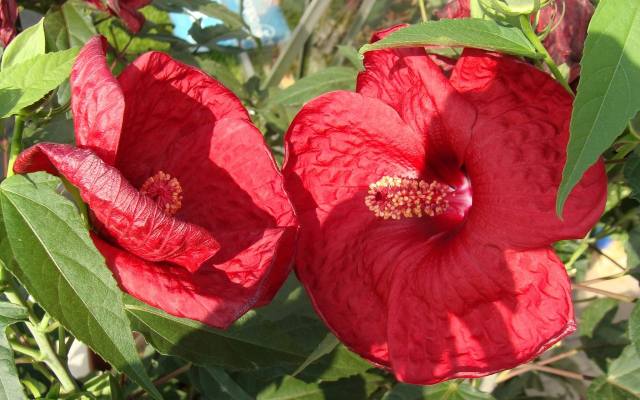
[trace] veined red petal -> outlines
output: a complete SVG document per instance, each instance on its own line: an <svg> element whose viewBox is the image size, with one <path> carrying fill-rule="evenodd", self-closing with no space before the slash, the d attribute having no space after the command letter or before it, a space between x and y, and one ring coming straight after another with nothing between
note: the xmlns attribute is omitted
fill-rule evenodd
<svg viewBox="0 0 640 400"><path fill-rule="evenodd" d="M473 189L473 202L467 223L500 241L527 248L546 246L558 240L583 238L604 211L607 181L603 163L599 161L587 171L568 199L562 221L554 213L556 195L566 157L565 149L568 141L572 104L572 97L548 75L529 65L511 58L467 50L454 69L451 81L480 111L465 161L465 167Z"/></svg>
<svg viewBox="0 0 640 400"><path fill-rule="evenodd" d="M387 284L393 269L394 246L405 246L402 240L386 240L396 232L416 233L416 224L398 225L376 218L364 203L369 184L376 182L385 175L415 177L421 173L425 163L425 151L421 135L406 126L393 109L380 101L354 93L338 91L324 95L306 104L292 122L285 139L287 153L284 170L286 188L292 198L304 233L300 236L296 266L298 275L309 293L318 311L328 324L347 345L377 363L385 365L388 361L385 336L386 330L384 311Z"/></svg>
<svg viewBox="0 0 640 400"><path fill-rule="evenodd" d="M22 153L16 161L14 168L16 173L25 173L43 170L56 175L62 175L73 185L77 187L83 200L88 204L96 220L98 229L106 234L120 246L133 254L150 261L164 261L177 264L191 271L195 271L218 251L219 245L209 232L199 226L184 222L165 214L152 199L139 193L116 169L108 165L89 149L79 149L66 145L48 143L35 145Z"/></svg>
<svg viewBox="0 0 640 400"><path fill-rule="evenodd" d="M102 37L96 36L89 40L80 52L73 67L70 80L72 92L72 106L76 139L76 143L78 147L91 149L108 164L113 165L115 161L119 143L125 107L125 101L120 86L107 65L105 53L106 42Z"/></svg>
<svg viewBox="0 0 640 400"><path fill-rule="evenodd" d="M397 378L405 383L432 384L451 378L474 378L491 374L531 360L562 338L575 330L571 298L571 286L563 265L551 249L519 251L497 247L482 241L481 233L476 233L473 238L458 236L453 240L439 241L423 251L399 258L414 258L396 270L389 298L388 335L391 366Z"/></svg>
<svg viewBox="0 0 640 400"><path fill-rule="evenodd" d="M195 161L199 165L208 162L211 135L217 122L225 118L231 118L249 121L249 116L237 97L218 82L201 71L173 60L163 53L152 52L143 55L125 69L119 77L127 103L121 140L121 147L118 153L116 165L134 186L140 187L148 177L161 170L175 176L179 169L191 166ZM209 181L208 177L198 183L201 185ZM202 171L197 177L202 177L206 171ZM198 142L198 146L192 145L193 141Z"/></svg>
<svg viewBox="0 0 640 400"><path fill-rule="evenodd" d="M108 265L122 289L137 298L176 316L190 318L218 328L225 328L254 306L262 304L273 296L276 282L282 282L282 274L286 277L293 247L292 242L295 237L295 227L266 229L260 238L250 246L222 264L213 265L207 264L194 273L169 264L148 262L108 244L95 235L91 236L96 246L105 258Z"/></svg>
<svg viewBox="0 0 640 400"><path fill-rule="evenodd" d="M465 152L476 116L475 108L458 94L440 68L429 57L424 48L400 48L365 52L364 61L365 70L358 75L357 92L366 96L382 100L396 110L403 120L417 132L421 133L427 143L430 163L442 163L460 165ZM376 41L405 25L401 25L375 33L371 42Z"/></svg>

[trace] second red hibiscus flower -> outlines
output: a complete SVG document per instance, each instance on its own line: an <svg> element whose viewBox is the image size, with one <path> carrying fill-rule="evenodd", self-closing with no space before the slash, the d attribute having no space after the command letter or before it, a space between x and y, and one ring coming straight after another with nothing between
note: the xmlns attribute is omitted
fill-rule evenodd
<svg viewBox="0 0 640 400"><path fill-rule="evenodd" d="M286 187L292 197L302 226L296 270L322 317L341 340L369 361L392 370L400 381L427 385L451 378L484 376L531 360L575 329L568 275L550 246L556 240L584 237L602 213L606 197L606 176L601 162L591 168L569 198L563 221L554 214L555 194L561 178L568 135L572 98L561 86L543 72L513 58L466 50L455 66L450 79L428 58L423 48L373 51L365 55L365 70L358 78L357 93L333 91L304 105L286 135L287 159L284 167Z"/></svg>

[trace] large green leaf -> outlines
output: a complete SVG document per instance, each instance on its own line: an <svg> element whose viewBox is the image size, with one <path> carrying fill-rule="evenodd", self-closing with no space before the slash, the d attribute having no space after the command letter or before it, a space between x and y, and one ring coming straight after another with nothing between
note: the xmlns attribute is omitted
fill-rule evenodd
<svg viewBox="0 0 640 400"><path fill-rule="evenodd" d="M470 19L445 19L440 21L428 22L414 25L398 30L381 40L371 44L366 44L360 49L361 53L374 50L389 48L427 46L470 47L535 58L539 57L534 48L519 29L501 25L492 20Z"/></svg>
<svg viewBox="0 0 640 400"><path fill-rule="evenodd" d="M0 400L17 400L26 399L21 385L18 376L14 360L13 353L11 349L5 333L6 327L17 322L27 320L27 311L24 307L6 302L0 302Z"/></svg>
<svg viewBox="0 0 640 400"><path fill-rule="evenodd" d="M306 314L306 307L300 306L307 300L299 297L300 287L291 292L283 289L272 305L248 312L227 330L217 330L192 320L175 317L130 297L125 297L125 306L134 329L142 333L149 342L161 353L179 356L200 365L221 367L231 371L259 371L276 377L291 373L301 366L318 346L327 334L326 328L316 317ZM334 351L315 360L299 374L306 378L334 380L360 373L370 368L369 364L343 346L338 346Z"/></svg>
<svg viewBox="0 0 640 400"><path fill-rule="evenodd" d="M329 333L318 345L313 351L297 369L293 372L293 376L297 375L314 362L326 355L330 353L338 346L340 342L333 334Z"/></svg>
<svg viewBox="0 0 640 400"><path fill-rule="evenodd" d="M454 381L450 381L435 385L429 386L418 386L400 383L396 385L388 392L384 395L383 400L475 400L490 400L494 399L491 395L480 391L467 384Z"/></svg>
<svg viewBox="0 0 640 400"><path fill-rule="evenodd" d="M330 91L342 89L347 90L351 90L355 89L357 71L355 69L346 67L329 67L311 75L306 76L285 89L278 91L271 97L269 101L274 104L293 105L301 105L310 100L322 94Z"/></svg>
<svg viewBox="0 0 640 400"><path fill-rule="evenodd" d="M44 21L45 34L49 48L56 50L62 50L74 47L81 47L93 36L97 34L88 11L83 5L73 1L66 1L60 6L54 6L46 15Z"/></svg>
<svg viewBox="0 0 640 400"><path fill-rule="evenodd" d="M581 76L574 105L570 129L571 133L567 149L567 159L557 199L557 213L561 215L564 204L569 194L585 172L612 143L624 129L628 122L640 109L640 98L637 94L637 89L640 85L640 10L640 3L636 0L607 0L599 4L589 26L581 66Z"/></svg>
<svg viewBox="0 0 640 400"><path fill-rule="evenodd" d="M28 61L34 57L45 53L45 36L42 18L38 23L26 29L12 40L5 50L2 56L2 61L0 65L0 69L4 70L12 66Z"/></svg>
<svg viewBox="0 0 640 400"><path fill-rule="evenodd" d="M76 56L79 49L73 48L67 50L39 55L19 64L10 66L0 72L0 119L16 113L39 100L62 83L68 78Z"/></svg>
<svg viewBox="0 0 640 400"><path fill-rule="evenodd" d="M598 379L590 386L588 396L590 400L617 400L640 399L640 358L636 351L636 347L631 345L625 348L620 357L613 361L609 366L607 375Z"/></svg>
<svg viewBox="0 0 640 400"><path fill-rule="evenodd" d="M88 345L98 354L158 398L159 394L146 375L136 351L129 322L123 308L122 295L103 258L94 246L74 204L54 191L60 180L45 173L37 173L26 176L14 175L0 184L0 202L8 241L16 262L5 264L44 309L67 328L77 338Z"/></svg>

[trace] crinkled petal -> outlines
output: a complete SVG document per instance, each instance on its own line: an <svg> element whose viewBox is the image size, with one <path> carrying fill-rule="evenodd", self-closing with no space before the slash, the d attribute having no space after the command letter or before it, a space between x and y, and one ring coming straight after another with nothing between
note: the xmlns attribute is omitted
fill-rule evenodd
<svg viewBox="0 0 640 400"><path fill-rule="evenodd" d="M473 202L467 223L500 241L527 248L545 246L559 240L582 238L593 226L604 210L607 181L603 162L599 161L587 171L569 197L561 221L555 214L556 193L561 180L562 170L566 157L565 149L568 141L572 104L572 97L548 75L529 65L508 57L495 56L467 50L453 71L452 82L479 110L479 116L474 128L472 140L465 159L465 167L472 186Z"/></svg>
<svg viewBox="0 0 640 400"><path fill-rule="evenodd" d="M161 170L177 179L182 189L182 206L175 215L178 219L198 225L208 230L220 244L221 249L214 259L218 261L231 257L249 247L262 236L265 229L269 228L297 226L293 209L284 190L282 178L261 133L247 119L223 118L212 125L194 126L168 142L160 134L155 142L150 136L139 138L153 143L152 149L138 145L127 149L126 158L118 159L124 174L134 186L140 187L148 177ZM286 260L288 267L291 260Z"/></svg>
<svg viewBox="0 0 640 400"><path fill-rule="evenodd" d="M295 233L295 227L266 229L260 238L249 247L225 262L223 270L219 265L207 264L194 273L169 264L149 262L110 245L96 236L92 236L95 244L105 258L108 265L122 289L140 300L176 316L190 318L218 328L225 328L250 309L270 299L280 285L283 273L287 275ZM281 262L286 258L287 264Z"/></svg>
<svg viewBox="0 0 640 400"><path fill-rule="evenodd" d="M415 130L423 134L429 151L429 163L437 162L458 165L462 162L476 115L475 108L464 99L451 85L441 69L429 57L424 48L406 48L371 51L365 53L364 60L365 70L358 75L357 92L369 97L376 98L383 101L395 109L404 121ZM400 25L374 34L372 41L376 41L404 26Z"/></svg>
<svg viewBox="0 0 640 400"><path fill-rule="evenodd" d="M474 237L467 239L463 233L452 240L439 240L423 252L399 255L398 260L411 259L397 270L389 296L388 315L388 339L392 370L400 381L418 384L433 384L446 379L479 377L514 367L535 357L575 329L571 299L571 285L562 263L550 248L522 251L500 248L482 241L481 232Z"/></svg>
<svg viewBox="0 0 640 400"><path fill-rule="evenodd" d="M291 124L285 140L287 155L284 170L286 188L291 196L302 227L296 263L297 272L321 316L342 341L359 353L379 364L387 364L386 333L384 306L390 277L395 264L393 258L396 247L401 247L414 234L427 235L415 224L394 224L378 219L365 207L364 200L369 185L386 175L416 177L424 167L425 152L421 135L405 125L394 110L380 101L350 92L333 92L315 99L304 106Z"/></svg>
<svg viewBox="0 0 640 400"><path fill-rule="evenodd" d="M120 246L130 252L148 261L164 261L174 263L192 271L196 270L206 261L212 258L219 248L219 244L208 231L196 225L181 221L165 214L152 199L140 193L128 183L116 169L108 165L89 149L79 149L66 145L48 143L35 145L21 154L16 161L14 168L16 173L25 173L43 170L56 175L62 175L73 185L77 187L83 200L87 203L96 220L96 228L108 236Z"/></svg>
<svg viewBox="0 0 640 400"><path fill-rule="evenodd" d="M105 54L106 48L106 42L102 37L96 36L88 41L78 55L72 71L70 80L72 92L72 107L76 140L78 147L91 149L108 164L113 165L117 153L125 106L125 100L119 84L108 67Z"/></svg>

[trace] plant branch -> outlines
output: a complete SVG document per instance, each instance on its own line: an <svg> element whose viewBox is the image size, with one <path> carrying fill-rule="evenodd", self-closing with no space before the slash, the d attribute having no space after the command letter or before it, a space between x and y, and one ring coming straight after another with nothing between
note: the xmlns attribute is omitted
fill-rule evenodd
<svg viewBox="0 0 640 400"><path fill-rule="evenodd" d="M535 32L527 15L520 15L519 19L522 31L534 47L538 53L543 56L543 60L559 83L574 97L573 91L550 55Z"/></svg>
<svg viewBox="0 0 640 400"><path fill-rule="evenodd" d="M192 366L191 361L179 368L153 381L153 384L158 387L168 382L178 376L190 370ZM130 400L136 399L145 393L143 389L139 389L134 392L127 398Z"/></svg>
<svg viewBox="0 0 640 400"><path fill-rule="evenodd" d="M57 356L52 346L44 332L38 329L39 322L31 309L18 294L14 288L9 288L4 293L7 298L11 303L25 307L29 312L29 320L25 324L35 341L42 355L42 360L58 379L61 385L63 392L68 393L78 390L76 384L70 374Z"/></svg>
<svg viewBox="0 0 640 400"><path fill-rule="evenodd" d="M17 157L20 153L22 149L22 139L25 121L22 115L16 115L14 123L14 127L11 142L8 165L6 173L6 176L9 177L13 175L13 168L15 161Z"/></svg>
<svg viewBox="0 0 640 400"><path fill-rule="evenodd" d="M603 289L593 287L580 283L573 283L572 286L574 290L581 290L590 292L602 295L613 299L618 300L623 302L632 303L636 300L635 297L630 296L618 293L611 292Z"/></svg>
<svg viewBox="0 0 640 400"><path fill-rule="evenodd" d="M425 1L423 0L418 0L418 4L420 9L421 18L423 22L427 22L428 20L428 15L426 10Z"/></svg>

